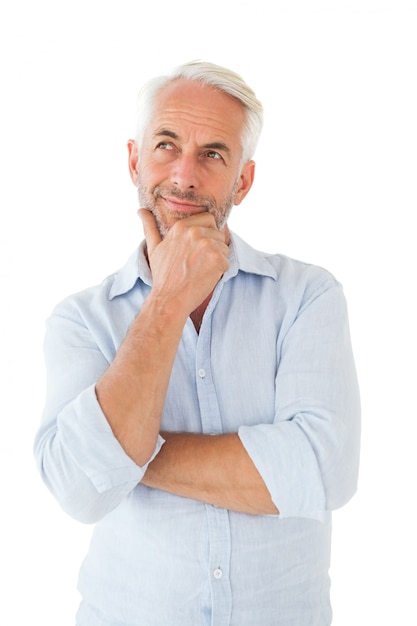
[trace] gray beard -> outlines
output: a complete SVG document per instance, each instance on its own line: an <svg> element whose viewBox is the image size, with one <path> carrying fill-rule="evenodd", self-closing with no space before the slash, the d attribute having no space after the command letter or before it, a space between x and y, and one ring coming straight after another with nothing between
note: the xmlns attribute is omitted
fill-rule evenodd
<svg viewBox="0 0 417 626"><path fill-rule="evenodd" d="M221 205L217 205L212 199L201 196L192 191L182 192L175 188L170 189L160 186L156 186L150 194L139 182L138 189L138 194L140 207L148 209L154 216L161 236L165 237L169 230L168 224L164 223L164 220L157 207L157 200L163 196L163 195L194 203L202 206L202 212L207 212L213 215L218 230L222 230L227 221L232 209L239 184L238 178L235 183L230 197L223 201ZM183 219L191 215L183 212L172 212L169 214L176 219Z"/></svg>

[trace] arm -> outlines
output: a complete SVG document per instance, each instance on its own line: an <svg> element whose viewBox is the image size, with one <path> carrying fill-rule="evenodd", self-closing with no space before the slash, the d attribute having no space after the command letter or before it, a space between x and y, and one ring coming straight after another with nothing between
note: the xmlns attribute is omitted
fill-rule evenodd
<svg viewBox="0 0 417 626"><path fill-rule="evenodd" d="M191 497L248 513L248 499L253 512L272 512L266 507L265 490L281 516L305 516L321 519L324 511L335 509L346 503L356 490L359 457L360 413L359 393L350 342L346 305L341 286L333 279L320 273L320 281L294 284L292 289L300 289L299 300L290 301L284 321L281 325L276 347L277 369L275 381L275 417L268 416L250 425L241 426L233 446L225 445L223 436L195 437L187 443L186 435L173 435L178 441L168 441L149 466L143 480L146 484ZM246 410L237 397L225 409L229 413ZM246 472L254 466L262 480L255 489L251 487L256 484ZM247 464L241 464L242 453L238 443L244 448ZM169 454L169 446L175 446L176 454ZM232 352L234 344L228 341L227 349ZM257 388L262 393L262 380ZM227 375L224 369L220 377Z"/></svg>
<svg viewBox="0 0 417 626"><path fill-rule="evenodd" d="M211 291L228 266L228 248L224 242L224 234L214 229L211 216L200 214L177 223L162 242L150 212L142 211L149 258L153 279L152 291L111 365L96 386L98 400L116 437L129 456L140 465L149 460L158 436L164 401L174 358L186 319ZM194 498L232 509L250 513L277 513L263 481L236 434L216 437L164 433L165 442L142 481L145 485L168 490L176 494ZM134 384L139 379L142 385Z"/></svg>
<svg viewBox="0 0 417 626"><path fill-rule="evenodd" d="M158 244L159 257L154 255L154 287L137 316L116 298L110 304L106 290L89 290L58 305L48 321L44 347L47 372L47 393L42 422L35 439L34 451L38 467L44 481L65 511L78 520L89 523L97 521L118 505L140 481L148 463L158 451L163 442L159 436L160 420L166 387L179 339L189 310L196 306L193 299L204 298L228 266L228 248L224 243L224 235L216 230L210 215L199 216L174 227L162 244L157 230L148 235L149 253ZM188 279L188 264L198 271L200 259L202 268L199 290L192 290L192 281ZM146 211L145 221L152 216Z"/></svg>
<svg viewBox="0 0 417 626"><path fill-rule="evenodd" d="M188 317L211 292L222 275L228 267L228 247L225 242L225 233L217 230L213 217L207 213L194 215L176 223L162 241L150 211L141 210L147 244L148 256L153 278L153 287L141 311L133 323L114 360L96 385L97 398L115 436L128 455L140 466L149 461L157 442L164 402L173 363L185 323Z"/></svg>
<svg viewBox="0 0 417 626"><path fill-rule="evenodd" d="M263 480L242 444L237 434L215 435L205 435L182 433L164 433L165 444L150 464L141 482L147 486L162 489L178 495L203 501L224 508L250 514L277 514L278 510L274 504Z"/></svg>

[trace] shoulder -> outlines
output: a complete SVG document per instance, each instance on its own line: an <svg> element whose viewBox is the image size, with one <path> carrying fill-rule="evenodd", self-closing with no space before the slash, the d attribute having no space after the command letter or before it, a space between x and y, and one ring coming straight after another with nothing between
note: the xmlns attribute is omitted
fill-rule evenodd
<svg viewBox="0 0 417 626"><path fill-rule="evenodd" d="M69 295L56 304L50 316L63 316L74 320L106 315L106 310L110 314L112 310L123 308L125 304L135 292L135 288L138 283L143 287L147 281L141 278L141 250L137 248L121 268L105 277L100 283L83 289Z"/></svg>
<svg viewBox="0 0 417 626"><path fill-rule="evenodd" d="M254 248L233 233L233 245L239 270L255 275L273 278L278 289L302 289L311 291L341 286L339 282L331 272L325 268L305 261L296 259L281 253L264 252Z"/></svg>
<svg viewBox="0 0 417 626"><path fill-rule="evenodd" d="M327 269L321 266L294 258L280 253L274 254L267 254L266 258L277 271L278 279L281 283L300 283L313 289L322 286L340 286L339 282L333 274Z"/></svg>

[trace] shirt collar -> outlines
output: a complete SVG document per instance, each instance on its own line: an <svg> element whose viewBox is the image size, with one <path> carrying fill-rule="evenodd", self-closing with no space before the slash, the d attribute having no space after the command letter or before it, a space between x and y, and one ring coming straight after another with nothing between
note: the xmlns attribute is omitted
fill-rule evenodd
<svg viewBox="0 0 417 626"><path fill-rule="evenodd" d="M125 265L114 275L114 279L109 291L108 298L111 300L116 297L124 294L131 290L139 278L148 285L152 285L152 278L149 266L145 254L145 241L144 239L131 255Z"/></svg>
<svg viewBox="0 0 417 626"><path fill-rule="evenodd" d="M269 259L272 255L267 253L261 252L253 248L232 231L231 233L230 256L230 266L225 275L225 280L233 277L240 271L247 273L270 277L277 281L278 273Z"/></svg>
<svg viewBox="0 0 417 626"><path fill-rule="evenodd" d="M278 276L277 272L268 259L271 255L256 250L250 246L237 235L231 231L230 255L229 258L230 262L230 266L223 279L228 280L236 275L240 271L270 277L277 280ZM138 248L132 254L124 266L114 275L114 279L109 291L109 300L126 293L131 290L139 279L149 286L152 286L152 277L145 253L145 241L142 241Z"/></svg>

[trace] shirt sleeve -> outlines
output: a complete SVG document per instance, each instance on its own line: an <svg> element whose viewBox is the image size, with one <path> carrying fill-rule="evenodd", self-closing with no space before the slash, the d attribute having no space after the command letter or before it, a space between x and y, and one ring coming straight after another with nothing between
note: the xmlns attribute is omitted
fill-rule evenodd
<svg viewBox="0 0 417 626"><path fill-rule="evenodd" d="M274 423L240 427L238 433L243 444L261 475L282 518L295 516L323 519L326 511L335 509L346 503L356 491L359 464L360 420L360 398L351 344L346 303L341 286L335 283L330 287L312 295L302 306L278 348L275 416Z"/></svg>
<svg viewBox="0 0 417 626"><path fill-rule="evenodd" d="M98 403L94 385L109 366L109 356L105 356L103 346L106 340L97 329L89 327L77 307L69 301L58 306L47 322L44 347L47 376L47 394L41 425L36 435L34 448L36 461L44 482L66 512L80 521L87 523L96 522L117 506L124 497L136 486L143 476L149 463L160 449L164 439L159 438L154 453L145 466L139 467L125 452L114 435Z"/></svg>

